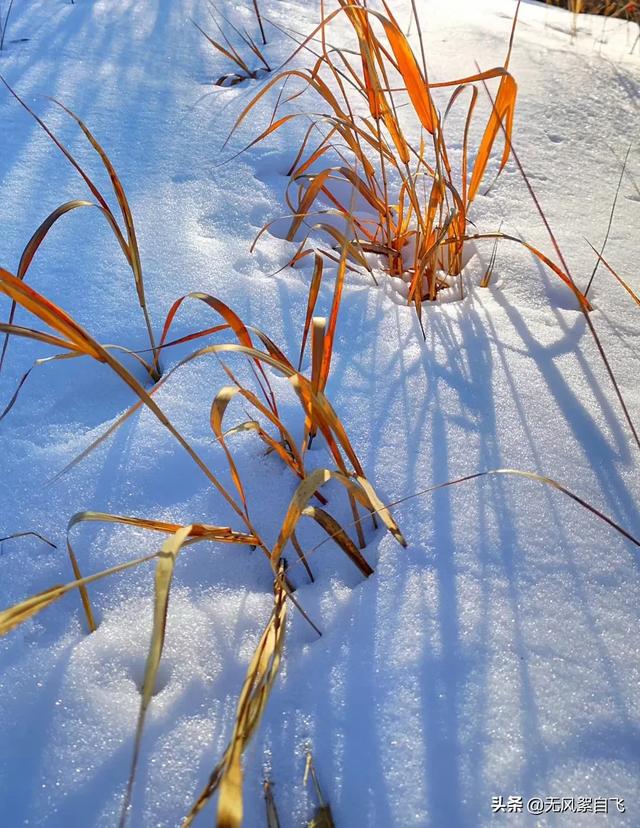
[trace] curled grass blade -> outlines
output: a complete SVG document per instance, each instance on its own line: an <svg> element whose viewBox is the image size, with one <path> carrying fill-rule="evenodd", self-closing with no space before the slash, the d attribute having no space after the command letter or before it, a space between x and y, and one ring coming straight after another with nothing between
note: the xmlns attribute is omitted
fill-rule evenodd
<svg viewBox="0 0 640 828"><path fill-rule="evenodd" d="M358 501L366 508L375 510L379 513L392 534L401 545L406 546L406 542L393 518L378 498L370 484L365 487L362 483L363 478L352 479L340 472L326 469L317 469L310 473L299 485L291 500L277 539L271 553L272 566L277 569L285 547L297 525L304 509L315 492L331 480L337 481Z"/></svg>
<svg viewBox="0 0 640 828"><path fill-rule="evenodd" d="M358 569L365 578L373 574L373 570L342 526L327 512L319 507L307 506L302 510L301 515L309 517L316 521L319 525L342 550ZM300 554L300 547L294 539L295 529L290 538L304 565L305 561L304 553ZM307 571L310 572L307 564Z"/></svg>

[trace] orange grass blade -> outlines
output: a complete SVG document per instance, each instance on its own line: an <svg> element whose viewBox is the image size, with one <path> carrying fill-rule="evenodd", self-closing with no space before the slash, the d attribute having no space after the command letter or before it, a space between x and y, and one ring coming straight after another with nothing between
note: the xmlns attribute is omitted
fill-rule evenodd
<svg viewBox="0 0 640 828"><path fill-rule="evenodd" d="M598 260L604 264L607 269L627 292L636 304L640 305L640 299L636 293L632 289L618 274L607 261L601 253L600 254L591 243L587 241L589 245L598 258Z"/></svg>
<svg viewBox="0 0 640 828"><path fill-rule="evenodd" d="M505 144L499 169L502 170L508 161L511 150L511 141L517 92L517 85L513 77L507 73L501 79L497 95L476 157L468 190L468 202L473 201L483 178L498 131L502 128L505 133Z"/></svg>
<svg viewBox="0 0 640 828"><path fill-rule="evenodd" d="M246 514L248 515L248 508L244 488L239 474L231 453L227 446L222 428L222 422L226 408L235 395L239 393L240 389L232 386L226 386L220 390L214 399L211 407L210 416L210 422L212 430L220 443L225 453L233 482L239 494Z"/></svg>
<svg viewBox="0 0 640 828"><path fill-rule="evenodd" d="M302 515L312 518L318 523L354 564L365 578L373 574L373 570L341 525L327 512L319 507L311 506L306 506L302 511ZM293 542L293 533L291 539Z"/></svg>
<svg viewBox="0 0 640 828"><path fill-rule="evenodd" d="M300 352L298 366L300 372L309 331L322 280L323 272L323 258L315 252L314 257L314 270L309 290L306 315Z"/></svg>
<svg viewBox="0 0 640 828"><path fill-rule="evenodd" d="M133 517L94 511L83 511L73 515L67 525L66 539L67 551L76 580L81 580L82 576L76 555L70 537L71 530L77 525L88 522L99 522L130 526L170 534L174 534L183 527L181 525L137 517ZM237 532L228 527L223 527L204 524L194 524L189 527L189 543L208 541L256 546L261 544L260 540L257 535ZM94 631L96 626L88 593L85 586L80 586L79 590L89 630Z"/></svg>

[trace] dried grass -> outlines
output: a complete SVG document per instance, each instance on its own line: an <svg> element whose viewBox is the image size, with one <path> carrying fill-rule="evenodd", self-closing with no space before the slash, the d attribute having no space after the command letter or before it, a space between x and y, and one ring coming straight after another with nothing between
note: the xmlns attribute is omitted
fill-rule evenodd
<svg viewBox="0 0 640 828"><path fill-rule="evenodd" d="M417 8L412 5L421 50L416 53L394 17L390 5L383 1L385 15L371 9L361 0L336 0L338 8L328 13L323 2L321 23L298 46L287 62L304 50L315 58L310 69L284 69L262 87L238 115L232 135L272 88L282 86L268 125L248 146L261 142L294 119L301 117L312 120L289 172L291 181L285 198L293 216L286 239L293 241L303 229L327 233L353 264L371 270L371 257L390 275L408 282L408 300L421 318L422 302L435 300L440 291L457 283L463 296L462 269L466 242L496 237L471 233L469 212L485 178L500 134L504 133L504 145L497 164L498 176L509 159L518 85L508 69L518 13L516 12L504 65L447 82L430 83ZM463 100L468 95L459 168L453 169L445 125L449 112ZM491 110L476 148L471 147L471 126L475 119L479 84L498 81ZM357 42L357 51L330 46L327 39L331 22L338 16L347 17ZM522 240L503 235L523 245L558 276L574 292L581 306L589 303L562 267ZM310 90L326 109L323 113L301 112L281 114L281 107ZM453 89L443 115L438 111L432 91L441 88ZM322 271L317 259L309 299L315 298ZM304 241L292 259L292 265L310 252ZM299 81L302 88L283 96L284 86ZM420 132L420 141L412 143L406 135ZM345 270L341 261L338 299ZM352 197L346 201L340 193L346 188Z"/></svg>
<svg viewBox="0 0 640 828"><path fill-rule="evenodd" d="M209 34L197 22L192 21L194 25L212 47L236 67L234 71L223 74L214 82L219 86L233 86L246 80L260 78L272 70L263 52L250 34L246 29L240 29L219 10L214 4L210 2L209 9L211 20L218 34L216 39ZM261 34L263 45L267 45L261 14L256 0L254 0L254 11ZM237 43L234 43L224 30L223 23L234 33ZM251 68L250 61L257 59L259 64L258 68ZM251 55L244 57L243 51Z"/></svg>

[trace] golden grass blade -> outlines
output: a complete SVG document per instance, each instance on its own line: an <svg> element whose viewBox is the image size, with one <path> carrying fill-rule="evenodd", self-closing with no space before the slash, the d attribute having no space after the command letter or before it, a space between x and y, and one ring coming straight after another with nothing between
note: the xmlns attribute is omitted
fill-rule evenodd
<svg viewBox="0 0 640 828"><path fill-rule="evenodd" d="M5 407L0 414L0 422L7 416L14 406L23 387L34 369L44 364L54 361L73 358L85 355L80 352L76 352L72 351L59 354L50 357L37 359L29 369L22 376L14 392ZM68 343L55 337L50 336L44 333L30 329L22 328L18 326L0 325L0 331L5 330L12 334L21 336L58 347L66 347Z"/></svg>
<svg viewBox="0 0 640 828"><path fill-rule="evenodd" d="M326 318L322 317L314 317L312 321L312 352L311 375L311 385L313 393L317 395L321 389L322 379L322 368L324 356L326 327Z"/></svg>
<svg viewBox="0 0 640 828"><path fill-rule="evenodd" d="M272 566L277 569L283 552L304 510L314 493L328 482L334 480L342 484L347 491L367 509L373 509L379 512L387 527L399 543L406 547L406 542L395 522L388 511L381 502L368 482L363 486L364 478L352 479L340 472L326 469L317 469L310 473L298 486L291 500L277 539L271 553Z"/></svg>
<svg viewBox="0 0 640 828"><path fill-rule="evenodd" d="M251 71L246 63L235 50L231 51L227 49L209 35L193 20L191 21L196 28L214 48L238 66L240 67L247 77L251 75Z"/></svg>
<svg viewBox="0 0 640 828"><path fill-rule="evenodd" d="M599 255L604 256L612 227L617 204L622 184L626 172L629 156L634 142L631 142L628 147L622 163L620 174L609 216L607 228L603 241L600 248ZM595 265L584 291L587 297L597 272L600 260L596 259Z"/></svg>
<svg viewBox="0 0 640 828"><path fill-rule="evenodd" d="M224 432L225 439L237 433L249 431L255 431L260 438L268 446L267 453L271 452L275 452L300 478L304 477L304 473L297 465L288 447L278 442L266 432L265 432L257 421L246 421Z"/></svg>
<svg viewBox="0 0 640 828"><path fill-rule="evenodd" d="M378 514L382 519L389 531L402 547L407 547L407 543L397 524L392 517L391 514L381 501L375 491L373 487L366 477L362 476L357 476L357 481L365 492L374 513Z"/></svg>
<svg viewBox="0 0 640 828"><path fill-rule="evenodd" d="M79 174L99 204L108 221L133 273L138 298L143 314L151 348L154 354L154 379L160 377L153 331L146 303L141 265L134 223L124 189L107 155L83 121L62 103L53 98L52 101L76 121L87 139L100 158L109 175L113 190L121 210L127 235L126 240L105 198L71 153L57 138L42 119L30 108L0 75L0 79L12 95L35 120Z"/></svg>
<svg viewBox="0 0 640 828"><path fill-rule="evenodd" d="M167 522L95 511L83 511L73 515L68 522L66 534L67 550L73 571L77 580L81 580L82 576L78 562L70 537L71 530L79 524L90 522L97 522L133 526L137 528L170 534L174 534L181 529L182 525ZM254 534L238 532L230 528L205 524L191 524L189 528L189 539L185 542L211 541L223 543L232 543L252 546L260 546L262 541ZM89 630L94 632L97 627L86 587L80 585L79 590Z"/></svg>
<svg viewBox="0 0 640 828"><path fill-rule="evenodd" d="M142 310L151 348L154 354L154 379L158 378L159 374L153 329L147 308L140 256L133 218L122 184L107 154L86 125L78 116L62 103L54 98L50 99L76 122L99 157L109 176L114 193L122 214L127 235L126 240L110 207L103 195L66 147L60 142L45 123L22 99L0 75L0 79L18 102L36 121L82 178L101 208L123 252L132 271L139 303Z"/></svg>
<svg viewBox="0 0 640 828"><path fill-rule="evenodd" d="M476 157L468 190L468 199L471 203L476 195L484 175L498 131L502 128L505 135L505 144L499 168L500 172L507 163L511 150L511 141L517 93L517 85L513 77L507 73L501 79L495 101Z"/></svg>
<svg viewBox="0 0 640 828"><path fill-rule="evenodd" d="M304 194L295 211L295 217L287 234L286 241L293 241L298 230L303 220L311 212L311 207L333 172L333 168L328 168L315 175L309 186L305 189Z"/></svg>
<svg viewBox="0 0 640 828"><path fill-rule="evenodd" d="M334 94L323 80L311 72L303 70L288 70L277 75L264 85L245 107L238 117L225 143L226 144L250 112L264 95L277 83L293 77L301 78L307 86L315 90L325 101L335 114L335 118L324 118L330 123L336 126L343 138L357 156L361 156L361 151L354 135L365 135L355 125L343 110ZM369 170L373 173L373 169L369 163ZM369 141L373 140L367 136Z"/></svg>
<svg viewBox="0 0 640 828"><path fill-rule="evenodd" d="M371 268L363 253L361 245L357 241L349 241L346 236L335 227L322 221L313 225L309 230L321 230L331 236L340 247L346 247L349 255L354 261L369 272L371 272ZM324 214L337 214L343 217L345 213L328 210L323 211Z"/></svg>
<svg viewBox="0 0 640 828"><path fill-rule="evenodd" d="M220 390L214 399L211 407L210 416L210 421L211 427L217 439L220 443L225 453L229 467L233 482L239 494L246 514L248 515L248 509L246 497L243 485L235 463L231 453L226 443L224 433L222 427L222 421L227 407L229 403L240 390L238 387L226 386Z"/></svg>
<svg viewBox="0 0 640 828"><path fill-rule="evenodd" d="M452 80L439 82L429 83L429 89L444 88L455 86L460 86L497 78L502 78L510 72L504 67L495 67L489 70L478 70L475 74Z"/></svg>
<svg viewBox="0 0 640 828"><path fill-rule="evenodd" d="M250 49L262 64L264 68L267 72L271 71L271 68L265 57L263 53L251 36L248 33L245 41ZM254 71L254 77L256 77L256 73Z"/></svg>
<svg viewBox="0 0 640 828"><path fill-rule="evenodd" d="M331 809L328 805L318 806L312 819L308 824L308 828L335 828L335 824L333 820Z"/></svg>
<svg viewBox="0 0 640 828"><path fill-rule="evenodd" d="M151 560L156 557L158 553L153 554L120 564L98 573L66 584L52 587L13 606L6 610L0 612L0 636L4 635L25 621L34 616L73 589L81 588L98 580L134 567Z"/></svg>
<svg viewBox="0 0 640 828"><path fill-rule="evenodd" d="M241 392L244 397L276 426L280 432L283 442L290 448L291 456L284 452L281 445L272 446L293 469L300 476L304 476L304 466L302 458L295 446L295 442L277 415L269 408L265 407L255 395L247 389L242 388ZM99 445L111 436L122 424L145 404L143 400L138 400L87 447L60 471L54 476L55 481L80 462ZM151 396L184 364L184 360L165 373L155 386L148 391ZM225 324L202 332L175 340L176 344L187 341L201 334L209 332L215 332L231 327ZM269 342L274 353L279 352L275 345L261 332L257 328L252 328L265 342ZM224 363L224 367L234 384L240 385ZM271 445L270 440L264 431L259 428L259 435ZM167 347L172 343L162 343L158 349ZM282 360L284 365L290 365L284 356ZM274 399L270 405L276 404Z"/></svg>
<svg viewBox="0 0 640 828"><path fill-rule="evenodd" d="M284 568L280 566L274 581L274 606L271 616L251 661L238 702L232 737L221 760L213 771L207 784L185 819L182 828L187 828L192 825L194 819L219 789L217 828L241 828L243 812L242 791L243 777L241 760L246 747L257 729L278 671L283 648L286 622L286 594Z"/></svg>
<svg viewBox="0 0 640 828"><path fill-rule="evenodd" d="M257 0L253 0L254 12L260 29L262 41L263 45L267 45L267 41L263 25L262 18Z"/></svg>
<svg viewBox="0 0 640 828"><path fill-rule="evenodd" d="M84 352L66 341L43 332L19 326L0 323L0 332L31 339L36 341L40 341L55 347L68 348L69 350L60 354L36 359L32 365L22 376L11 398L0 415L0 422L8 414L15 404L23 387L33 370L38 367L51 362L87 356ZM105 350L117 350L125 353L137 361L150 373L152 369L150 365L135 352L121 346L113 345L105 345ZM101 441L100 437L96 443Z"/></svg>
<svg viewBox="0 0 640 828"><path fill-rule="evenodd" d="M147 391L129 371L67 314L48 300L8 272L0 268L0 291L17 300L19 304L66 337L81 350L98 361L106 363L129 387L154 414L176 439L235 512L246 522L246 517L238 504L207 466L199 455L166 416Z"/></svg>
<svg viewBox="0 0 640 828"><path fill-rule="evenodd" d="M239 390L240 394L255 408L262 414L276 427L280 434L282 444L278 443L266 433L257 422L255 429L263 440L282 457L286 464L290 466L294 472L300 476L304 476L304 461L296 446L295 440L280 418L262 404L255 394L240 384L228 367L223 362L223 366L229 377Z"/></svg>
<svg viewBox="0 0 640 828"><path fill-rule="evenodd" d="M183 527L179 524L144 518L93 511L83 511L73 515L67 526L67 533L78 524L89 522L100 522L126 525L167 534L173 534ZM229 527L205 524L191 524L187 543L198 541L211 541L219 543L227 543L257 546L260 540L255 535L234 530Z"/></svg>
<svg viewBox="0 0 640 828"><path fill-rule="evenodd" d="M44 332L22 326L0 323L0 332L4 332L13 335L36 340L57 347L66 348L78 355L84 355L84 351L66 340ZM44 358L41 360L37 360L37 362L43 361L49 358Z"/></svg>
<svg viewBox="0 0 640 828"><path fill-rule="evenodd" d="M395 508L413 500L433 493L437 491L487 477L500 476L515 476L519 478L528 479L554 488L605 523L636 547L640 548L640 538L638 538L607 515L556 480L530 471L524 470L504 468L497 468L474 473L440 483L399 498L385 504L385 508ZM332 538L327 537L306 552L305 560L315 554L325 544Z"/></svg>
<svg viewBox="0 0 640 828"><path fill-rule="evenodd" d="M479 234L465 237L465 240L477 240L488 239L512 241L524 247L556 274L574 294L578 301L580 308L587 312L592 310L591 305L586 297L579 289L571 277L546 255L532 245L520 238L501 232Z"/></svg>
<svg viewBox="0 0 640 828"><path fill-rule="evenodd" d="M321 176L326 176L322 182L320 190L338 206L341 212L353 220L352 211L341 205L334 193L326 187L326 181L340 181L345 178L359 193L378 214L384 215L388 212L388 208L369 185L351 168L343 166L325 168L323 171L305 175L297 171L293 177L293 182L297 182L304 178L313 182ZM303 212L306 214L310 212L309 208L318 195L317 191L306 205L307 209L303 211L302 207L295 211L296 215Z"/></svg>
<svg viewBox="0 0 640 828"><path fill-rule="evenodd" d="M402 76L412 103L422 125L430 134L434 135L438 122L438 116L433 103L426 80L419 67L412 49L406 38L397 25L382 15L371 10L366 10L368 14L374 15L382 23L384 30L397 62L398 70Z"/></svg>
<svg viewBox="0 0 640 828"><path fill-rule="evenodd" d="M270 355L283 364L290 370L295 370L292 363L290 361L277 345L270 339L266 333L259 328L254 326L248 326L249 330L253 331L258 337L264 345Z"/></svg>
<svg viewBox="0 0 640 828"><path fill-rule="evenodd" d="M309 777L311 777L318 805L313 818L308 824L307 828L335 828L330 806L324 800L313 761L311 751L308 751L303 782L306 786Z"/></svg>
<svg viewBox="0 0 640 828"><path fill-rule="evenodd" d="M169 598L176 560L181 548L191 531L192 526L185 526L176 531L164 544L158 556L155 578L155 591L152 635L145 670L130 773L119 822L120 828L124 828L126 824L137 767L146 715L150 703L155 689L158 671L163 651L166 629Z"/></svg>
<svg viewBox="0 0 640 828"><path fill-rule="evenodd" d="M336 126L333 126L315 149L304 162L299 163L305 149L307 140L310 136L312 131L317 129L317 120L308 129L305 138L298 151L296 158L287 172L288 176L296 177L304 173L320 158L333 148L331 141L332 137L337 130Z"/></svg>
<svg viewBox="0 0 640 828"><path fill-rule="evenodd" d="M103 361L98 349L88 334L67 314L60 308L32 289L22 281L8 271L0 267L0 291L63 336L69 343L66 347L84 352L99 361Z"/></svg>
<svg viewBox="0 0 640 828"><path fill-rule="evenodd" d="M56 104L76 122L92 147L98 155L109 176L115 196L121 211L126 230L133 274L139 302L144 315L151 346L155 356L155 345L153 331L147 309L142 269L134 221L128 200L122 183L106 152L86 125L75 113L58 100L51 99Z"/></svg>
<svg viewBox="0 0 640 828"><path fill-rule="evenodd" d="M48 216L38 228L31 238L24 250L18 267L17 278L23 279L38 248L51 228L60 217L75 208L95 206L102 209L91 201L74 200L61 205ZM10 335L6 330L0 357L0 371L2 370ZM11 325L15 316L16 304L15 299L11 304L7 324Z"/></svg>
<svg viewBox="0 0 640 828"><path fill-rule="evenodd" d="M347 251L346 245L343 245L339 264L337 270L332 303L324 344L319 386L318 390L324 392L329 376L340 306L346 271Z"/></svg>
<svg viewBox="0 0 640 828"><path fill-rule="evenodd" d="M322 432L339 467L346 471L336 440L342 447L357 474L364 476L361 465L350 443L344 427L324 394L313 395L310 381L293 369L289 363L285 363L269 354L247 347L230 343L207 346L194 352L179 362L173 369L174 371L193 360L208 354L237 353L269 365L289 379L305 407L305 410L310 412L311 418ZM236 512L244 517L242 511L236 504Z"/></svg>
<svg viewBox="0 0 640 828"><path fill-rule="evenodd" d="M363 475L362 467L349 440L343 425L325 395L321 392L314 394L310 384L302 375L293 375L289 379L302 402L312 424L320 429L339 468L345 473L347 472L338 444L341 446L356 472Z"/></svg>
<svg viewBox="0 0 640 828"><path fill-rule="evenodd" d="M368 577L373 574L373 570L341 525L327 512L319 507L311 506L306 506L302 511L302 515L309 517L316 521L342 550L358 569L364 577ZM300 558L299 544L298 546L298 555ZM302 553L302 558L304 561L304 553Z"/></svg>
<svg viewBox="0 0 640 828"><path fill-rule="evenodd" d="M0 636L4 636L21 624L25 622L38 613L58 600L62 595L61 587L54 587L39 594L7 610L0 611Z"/></svg>
<svg viewBox="0 0 640 828"><path fill-rule="evenodd" d="M224 164L227 164L250 149L254 146L262 141L285 124L301 116L297 113L292 114L288 114L273 122L259 135L244 147L225 160Z"/></svg>
<svg viewBox="0 0 640 828"><path fill-rule="evenodd" d="M304 552L298 540L295 530L291 534L291 542L298 556L300 562L304 567L311 583L315 582L315 579L308 563Z"/></svg>
<svg viewBox="0 0 640 828"><path fill-rule="evenodd" d="M81 177L93 195L105 211L111 214L116 229L118 225L106 200L91 179L68 150L58 139L45 123L26 103L13 89L7 82L1 74L0 81L3 83L10 93L38 124L58 148ZM128 250L126 242L120 231L121 241L121 245L124 250Z"/></svg>
<svg viewBox="0 0 640 828"><path fill-rule="evenodd" d="M25 248L22 254L16 275L20 278L24 277L32 261L35 254L50 230L57 220L67 213L75 209L86 207L95 207L102 209L99 205L89 201L77 199L62 204L48 215L32 236Z"/></svg>
<svg viewBox="0 0 640 828"><path fill-rule="evenodd" d="M589 313L590 307L588 301L584 296L584 301L580 303L580 308L611 382L615 393L636 446L640 449L640 436L636 428L621 390L599 336L594 326ZM509 133L501 122L501 126L512 156L548 233L560 261L575 291L579 293L578 289L567 265L555 235L544 212L529 178L526 173L512 142ZM493 100L485 84L485 89L493 106Z"/></svg>
<svg viewBox="0 0 640 828"><path fill-rule="evenodd" d="M240 344L249 348L253 348L253 343L247 327L238 315L227 305L216 297L202 292L192 292L181 297L174 302L169 311L165 320L160 340L160 347L164 346L169 331L179 309L184 302L189 299L195 299L205 304L221 316L233 331ZM277 407L274 395L267 376L258 360L253 362L260 375L256 377L267 403L277 415Z"/></svg>

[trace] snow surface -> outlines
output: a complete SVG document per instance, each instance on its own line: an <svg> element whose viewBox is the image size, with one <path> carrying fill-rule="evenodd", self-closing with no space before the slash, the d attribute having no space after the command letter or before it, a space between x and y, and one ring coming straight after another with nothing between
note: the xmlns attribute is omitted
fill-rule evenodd
<svg viewBox="0 0 640 828"><path fill-rule="evenodd" d="M607 817L614 825L640 826L639 550L559 493L523 479L485 478L408 502L395 512L410 545L406 552L380 531L370 536L366 554L377 572L366 583L329 543L312 556L317 582L308 586L297 569L298 599L324 632L321 639L293 612L283 665L259 733L246 754L245 825L264 825L261 779L270 774L283 827L302 825L314 802L302 782L305 749L310 748L338 826L591 825L607 816L491 815L492 795L625 797L628 812ZM256 82L222 90L211 84L227 68L189 21L207 22L205 0L16 0L7 39L0 72L87 162L99 169L75 128L44 96L57 96L81 116L103 142L125 184L137 225L151 312L158 326L175 298L194 289L214 293L296 356L305 313L309 268L281 270L293 246L269 233L250 256L249 244L261 225L283 213L284 174L306 125L299 122L227 164L220 164L266 125L274 98L268 98L226 151L220 146ZM475 288L492 248L483 247L467 266L468 296L425 309L426 342L394 287L353 276L345 290L329 392L369 476L385 500L397 498L463 474L501 466L529 469L556 478L637 534L640 526L638 456L581 313L569 291L520 248L505 242L498 249L495 281L489 289ZM5 826L114 826L126 784L151 621L152 572L149 566L95 585L91 592L102 623L87 637L77 596L70 596L0 641L0 825ZM128 406L131 395L106 369L77 359L38 368L1 428L0 535L33 528L56 541L57 552L31 538L6 542L0 553L2 606L72 577L63 547L67 519L80 509L235 525L235 520L185 454L149 413L142 413L59 482L49 480ZM619 22L581 17L576 33L568 13L524 2L511 65L520 87L515 144L578 283L585 286L594 264L586 239L601 243L628 142L632 147L607 250L611 263L639 290L640 46L631 52L638 30ZM159 690L150 708L130 822L134 827L177 826L226 746L244 673L271 608L271 570L259 553L205 544L186 549L177 568ZM36 258L28 280L79 319L99 340L145 348L143 324L122 254L96 211L78 211L57 224ZM86 196L82 182L14 99L0 93L0 263L12 270L37 223L64 199ZM515 5L511 0L424 0L421 6L432 80L451 79L502 63ZM602 268L595 279L593 317L636 423L640 403L638 309ZM157 396L167 414L227 481L224 454L211 440L207 410L226 378L213 357L182 368ZM234 438L235 455L246 476L254 523L272 540L295 485L289 473L248 433ZM495 187L473 209L479 229L511 231L550 252L549 240L512 161ZM92 572L155 549L158 538L133 529L92 526L74 534L83 570ZM319 16L316 2L261 0L266 16L308 32ZM43 346L12 341L2 383L2 404ZM180 312L175 335L212 324L209 311L192 303ZM291 42L271 28L268 56L275 66L291 51ZM284 380L273 379L288 418L300 430L295 401ZM223 6L238 21L251 15L229 0ZM307 526L300 536L308 548L320 538ZM322 289L319 311L331 301L330 280ZM408 22L407 1L393 5ZM313 462L328 462L319 443Z"/></svg>

